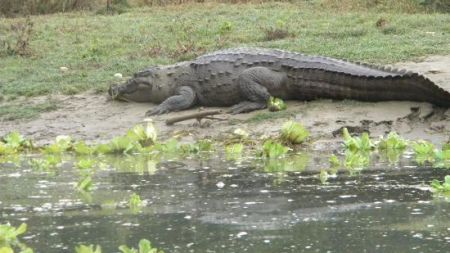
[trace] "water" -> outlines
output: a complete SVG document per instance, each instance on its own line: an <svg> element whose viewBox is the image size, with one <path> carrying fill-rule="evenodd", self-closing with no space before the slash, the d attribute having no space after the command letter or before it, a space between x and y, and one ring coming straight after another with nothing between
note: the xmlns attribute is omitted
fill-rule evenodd
<svg viewBox="0 0 450 253"><path fill-rule="evenodd" d="M317 172L325 166L327 158L320 158L319 154L312 154L306 167L295 163L299 171L267 173L258 161L233 162L225 161L219 157L211 157L205 160L189 159L161 162L155 168L155 162L146 157L117 157L104 161L93 177L95 188L91 194L82 194L75 190L74 186L80 177L77 169L72 168L72 163L68 162L54 172L40 172L25 166L17 167L6 164L0 166L0 223L9 222L16 227L23 222L28 223L28 230L22 240L36 252L49 253L74 252L74 246L81 244L100 244L104 252L119 252L118 246L124 244L135 247L140 239L149 239L153 245L168 252L391 252L447 252L450 245L450 202L434 197L427 186L432 179L442 179L449 171L426 168L416 168L410 160L404 158L396 166L377 161L357 175L341 170L336 178L330 178L327 184L321 184ZM132 192L139 194L146 204L139 213L134 213L126 206Z"/></svg>

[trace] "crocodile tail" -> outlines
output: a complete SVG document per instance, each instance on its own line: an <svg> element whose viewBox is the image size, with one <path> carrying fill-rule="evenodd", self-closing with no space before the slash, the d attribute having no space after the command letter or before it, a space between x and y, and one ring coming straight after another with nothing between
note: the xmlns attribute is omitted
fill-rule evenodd
<svg viewBox="0 0 450 253"><path fill-rule="evenodd" d="M332 72L319 69L310 69L305 71L299 81L297 93L301 99L309 100L319 98L344 99L352 99L364 101L406 100L411 101L428 102L441 107L450 107L450 93L437 85L427 78L416 73L407 72L384 76L361 76L340 72Z"/></svg>

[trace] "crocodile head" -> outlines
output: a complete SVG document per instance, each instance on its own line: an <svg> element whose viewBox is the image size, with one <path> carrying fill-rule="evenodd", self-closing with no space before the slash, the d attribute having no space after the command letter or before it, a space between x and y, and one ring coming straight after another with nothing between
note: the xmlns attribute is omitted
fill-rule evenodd
<svg viewBox="0 0 450 253"><path fill-rule="evenodd" d="M108 91L109 95L112 99L125 101L146 102L152 102L152 90L155 78L155 74L153 69L149 69L144 71L136 73L135 75L124 83L120 84L115 84L111 85Z"/></svg>

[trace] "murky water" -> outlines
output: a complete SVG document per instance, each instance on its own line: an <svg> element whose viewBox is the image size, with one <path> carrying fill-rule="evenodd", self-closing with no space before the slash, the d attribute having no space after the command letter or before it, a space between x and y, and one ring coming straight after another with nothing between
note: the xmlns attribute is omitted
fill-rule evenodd
<svg viewBox="0 0 450 253"><path fill-rule="evenodd" d="M78 170L73 168L70 162L54 172L39 172L26 166L22 168L4 164L0 166L0 223L8 222L16 226L23 222L28 223L28 231L22 240L36 252L49 253L74 252L74 247L79 244L100 244L104 252L119 252L118 246L124 244L135 247L141 238L149 239L153 245L168 252L391 252L448 252L450 245L450 203L434 197L427 186L432 179L441 179L449 171L426 168L416 168L410 160L404 158L397 166L379 162L359 173L339 172L337 178L330 178L327 185L320 182L317 171L327 166L326 160L312 155L306 167L296 161L285 173L273 172L256 161L232 162L214 156L204 160L186 158L182 160L159 163L156 167L153 161L144 157L116 157L99 167L93 177L95 188L91 194L82 194L73 188L80 177ZM139 194L146 203L139 213L134 213L126 206L132 192Z"/></svg>

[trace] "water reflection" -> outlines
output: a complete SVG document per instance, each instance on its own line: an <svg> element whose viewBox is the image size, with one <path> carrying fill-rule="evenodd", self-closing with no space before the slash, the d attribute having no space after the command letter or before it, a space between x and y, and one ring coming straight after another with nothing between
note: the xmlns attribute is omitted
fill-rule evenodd
<svg viewBox="0 0 450 253"><path fill-rule="evenodd" d="M74 188L79 176L77 169L72 168L70 158L54 175L26 168L19 170L8 165L0 169L0 191L1 223L10 222L15 226L25 221L30 229L24 241L38 252L52 253L72 252L76 244L100 244L105 252L118 252L117 247L122 244L136 245L141 238L148 238L156 246L170 252L406 252L415 250L430 252L447 252L450 232L450 203L435 199L424 184L437 177L442 177L447 171L415 168L408 159L401 159L395 166L388 163L378 163L377 158L371 159L374 164L357 174L352 174L344 169L339 170L336 177L329 177L326 185L320 182L319 171L328 166L328 156L299 154L279 163L261 161L256 158L237 161L228 161L220 156L207 156L203 159L188 157L178 160L161 160L151 156L128 156L101 158L98 164L107 164L98 168L92 179L96 188L90 195L90 201L86 201ZM146 204L137 215L126 206L132 192L137 193Z"/></svg>

